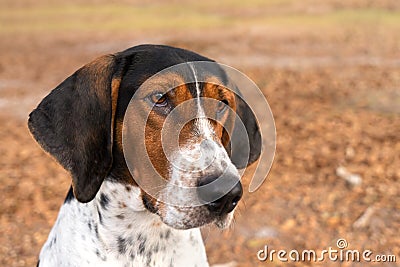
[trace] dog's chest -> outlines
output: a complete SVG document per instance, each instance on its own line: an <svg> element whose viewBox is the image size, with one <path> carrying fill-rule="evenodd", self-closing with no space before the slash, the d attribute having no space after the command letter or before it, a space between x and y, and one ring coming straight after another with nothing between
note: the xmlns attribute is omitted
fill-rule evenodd
<svg viewBox="0 0 400 267"><path fill-rule="evenodd" d="M40 266L170 266L208 266L204 247L199 229L183 230L177 230L169 227L160 222L159 217L141 208L134 194L130 194L131 199L123 198L114 187L110 192L109 187L104 186L94 201L84 204L73 199L63 205L56 222L40 254ZM113 197L112 191L120 196Z"/></svg>

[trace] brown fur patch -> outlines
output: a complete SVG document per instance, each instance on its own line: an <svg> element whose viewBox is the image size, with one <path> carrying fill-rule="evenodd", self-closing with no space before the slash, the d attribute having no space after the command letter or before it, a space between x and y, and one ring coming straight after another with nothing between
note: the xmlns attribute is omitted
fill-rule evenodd
<svg viewBox="0 0 400 267"><path fill-rule="evenodd" d="M102 88L106 89L109 86L108 81L109 74L114 70L115 66L114 59L112 55L106 55L98 58L81 68L79 75L81 77L84 79L91 79L85 82L90 84L94 87L88 89L98 88ZM96 94L100 103L106 105L109 100L108 90L92 90L94 94Z"/></svg>
<svg viewBox="0 0 400 267"><path fill-rule="evenodd" d="M111 85L111 117L111 124L114 130L115 124L115 117L117 106L119 91L121 80L121 78L119 77L113 79ZM112 141L113 139L113 130L112 132Z"/></svg>
<svg viewBox="0 0 400 267"><path fill-rule="evenodd" d="M146 140L145 141L147 152L152 163L158 173L164 178L168 179L169 169L170 164L163 150L161 139L161 133L165 119L165 114L161 114L153 108L149 115L145 131ZM186 85L181 85L167 93L168 100L173 107L175 107L184 102L192 98L192 96ZM186 141L190 136L189 136L192 131L191 126L187 124L182 130L180 136L184 136ZM182 114L183 117L186 114ZM185 113L187 111L182 111Z"/></svg>
<svg viewBox="0 0 400 267"><path fill-rule="evenodd" d="M207 81L203 88L203 96L206 97L221 101L227 101L230 108L234 111L236 111L235 95L232 91L225 87L219 84L223 84L215 77L210 77ZM233 129L234 123L234 117L232 112L225 112L221 119L222 124L218 122L211 120L211 124L217 137L222 143L225 147L229 141L229 134L227 134L227 130L230 131ZM217 104L215 104L211 107L207 107L205 108L210 109L216 112L218 108ZM228 129L224 129L225 126Z"/></svg>

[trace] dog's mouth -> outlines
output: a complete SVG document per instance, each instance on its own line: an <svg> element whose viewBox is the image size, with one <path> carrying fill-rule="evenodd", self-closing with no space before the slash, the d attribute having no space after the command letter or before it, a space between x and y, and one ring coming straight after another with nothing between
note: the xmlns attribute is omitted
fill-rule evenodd
<svg viewBox="0 0 400 267"><path fill-rule="evenodd" d="M206 205L199 206L193 207L181 207L158 202L153 203L145 198L144 199L144 205L147 210L159 216L162 222L170 227L177 229L184 230L195 228L198 228L210 225L214 225L220 229L225 229L229 227L232 222L235 209L234 209L228 213L217 214L209 211Z"/></svg>
<svg viewBox="0 0 400 267"><path fill-rule="evenodd" d="M232 210L230 213L219 215L214 214L209 212L206 206L202 206L187 208L182 208L171 206L164 206L163 208L159 207L155 213L158 215L163 223L171 227L176 229L185 230L193 228L198 228L210 225L214 225L220 229L224 229L228 228L231 224L233 220L235 210Z"/></svg>

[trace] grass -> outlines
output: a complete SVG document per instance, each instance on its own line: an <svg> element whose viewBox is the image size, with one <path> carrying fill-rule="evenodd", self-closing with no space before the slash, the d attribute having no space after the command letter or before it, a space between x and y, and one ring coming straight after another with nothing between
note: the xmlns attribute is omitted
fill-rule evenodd
<svg viewBox="0 0 400 267"><path fill-rule="evenodd" d="M138 7L126 5L98 5L94 6L84 5L67 5L63 6L41 7L31 9L3 10L0 11L1 22L0 31L5 32L16 31L69 30L94 30L98 29L119 30L123 30L131 28L144 29L156 29L182 27L189 25L192 27L206 27L216 24L220 25L223 23L219 17L211 14L205 15L195 10L184 10L178 6L164 8L155 6L150 6Z"/></svg>
<svg viewBox="0 0 400 267"><path fill-rule="evenodd" d="M5 6L0 9L0 33L15 33L65 31L119 30L124 31L131 30L194 29L236 27L254 25L277 27L288 26L297 26L310 28L378 25L384 27L400 28L400 12L381 9L364 8L360 9L337 9L314 14L305 12L297 12L290 7L293 0L271 0L267 1L255 0L246 1L236 0L230 1L225 0L183 4L172 3L166 4L162 3L137 6L125 4L100 4L94 5L82 4L40 5L29 8L9 8Z"/></svg>

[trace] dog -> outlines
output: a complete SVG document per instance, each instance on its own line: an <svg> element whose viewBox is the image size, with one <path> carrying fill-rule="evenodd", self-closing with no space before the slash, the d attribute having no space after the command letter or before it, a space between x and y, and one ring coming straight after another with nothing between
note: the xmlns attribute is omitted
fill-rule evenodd
<svg viewBox="0 0 400 267"><path fill-rule="evenodd" d="M191 62L215 62L210 59L188 50L160 45L139 45L118 53L103 56L79 69L49 93L29 115L28 126L33 138L72 176L72 184L49 236L41 250L37 266L176 266L209 266L199 227L212 223L221 228L228 228L243 191L238 170L242 169L258 159L261 152L261 137L258 123L251 109L238 94L212 83L198 82L183 84L164 94L157 92L156 88L150 89L150 95L142 99L133 108L133 113L139 114L149 105L153 106L146 122L144 140L148 155L156 170L168 184L172 182L195 187L211 184L225 168L226 179L233 183L233 187L220 198L192 207L172 205L151 195L136 182L138 177L147 177L153 175L138 162L134 172L129 170L123 147L123 124L130 101L137 90L147 79L166 68L179 64ZM167 159L161 144L161 132L166 116L179 104L191 99L197 102L198 112L204 110L200 97L215 99L234 110L242 121L249 137L250 152L246 155L240 155L241 148L235 148L225 128L211 119L200 116L186 123L179 134L180 156L171 159L177 161L193 157L192 152L201 146L201 152L207 154L210 149L217 156L207 168L196 166L200 161L187 161L191 168L197 170L195 175L191 172L171 167L174 162ZM218 184L196 192L200 199L221 194ZM160 78L160 83L174 83L181 78L179 73L167 73ZM218 104L207 110L221 115L221 121L233 119L223 115L227 110ZM202 71L192 64L189 72L194 76ZM174 191L168 191L167 198L174 195ZM181 110L182 116L190 110ZM216 77L207 77L212 81Z"/></svg>

